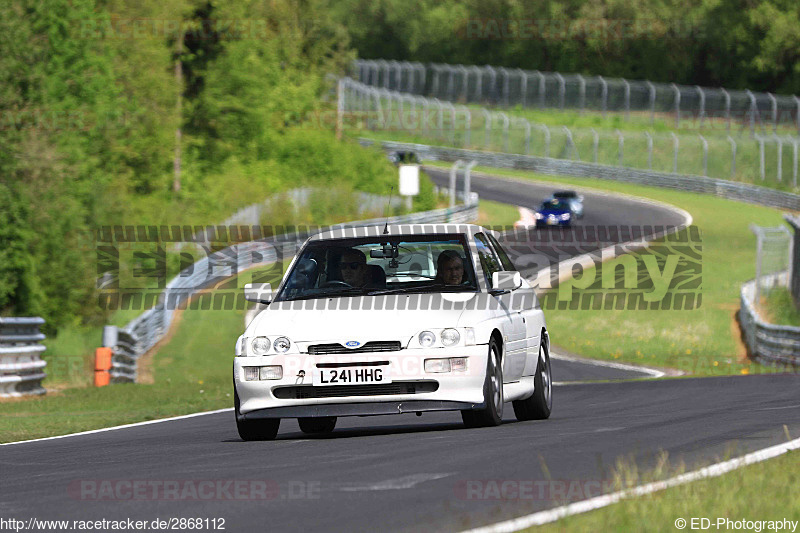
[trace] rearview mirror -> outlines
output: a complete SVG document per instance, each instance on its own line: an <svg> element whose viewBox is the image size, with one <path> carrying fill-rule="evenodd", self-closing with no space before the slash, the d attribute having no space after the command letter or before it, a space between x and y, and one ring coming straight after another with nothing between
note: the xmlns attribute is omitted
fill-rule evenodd
<svg viewBox="0 0 800 533"><path fill-rule="evenodd" d="M245 300L265 304L269 304L272 300L273 297L270 283L248 283L244 287Z"/></svg>
<svg viewBox="0 0 800 533"><path fill-rule="evenodd" d="M520 273L516 271L497 271L492 274L492 281L493 289L496 290L512 291L521 287L522 283L522 279Z"/></svg>

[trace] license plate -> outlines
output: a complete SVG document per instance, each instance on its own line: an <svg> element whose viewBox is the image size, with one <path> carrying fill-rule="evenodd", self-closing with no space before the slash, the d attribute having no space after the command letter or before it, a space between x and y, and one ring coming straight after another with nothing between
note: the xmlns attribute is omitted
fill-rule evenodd
<svg viewBox="0 0 800 533"><path fill-rule="evenodd" d="M547 219L547 224L550 225L555 225L557 224L557 220L553 219Z"/></svg>
<svg viewBox="0 0 800 533"><path fill-rule="evenodd" d="M333 368L315 369L313 375L312 380L313 386L346 385L373 384L390 383L387 367L345 367L341 368Z"/></svg>

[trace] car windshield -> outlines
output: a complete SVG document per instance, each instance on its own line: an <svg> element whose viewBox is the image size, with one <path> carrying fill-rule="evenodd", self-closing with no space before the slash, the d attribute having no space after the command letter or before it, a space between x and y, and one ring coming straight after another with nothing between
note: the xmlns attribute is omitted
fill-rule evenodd
<svg viewBox="0 0 800 533"><path fill-rule="evenodd" d="M280 301L395 293L474 292L478 290L473 266L464 236L459 234L449 235L427 235L386 236L312 241L305 246L293 266L275 300Z"/></svg>
<svg viewBox="0 0 800 533"><path fill-rule="evenodd" d="M553 197L559 199L576 199L577 197L577 193L570 191L564 191L562 192L557 192L553 194Z"/></svg>
<svg viewBox="0 0 800 533"><path fill-rule="evenodd" d="M546 201L542 203L541 210L557 210L565 208L564 204L558 200L549 200L551 201Z"/></svg>

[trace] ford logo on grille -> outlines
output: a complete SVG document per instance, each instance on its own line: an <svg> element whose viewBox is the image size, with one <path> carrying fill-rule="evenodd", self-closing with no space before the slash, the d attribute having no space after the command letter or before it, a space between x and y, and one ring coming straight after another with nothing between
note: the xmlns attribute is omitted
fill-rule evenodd
<svg viewBox="0 0 800 533"><path fill-rule="evenodd" d="M349 348L356 348L361 345L361 343L357 341L349 341L345 343L345 346Z"/></svg>

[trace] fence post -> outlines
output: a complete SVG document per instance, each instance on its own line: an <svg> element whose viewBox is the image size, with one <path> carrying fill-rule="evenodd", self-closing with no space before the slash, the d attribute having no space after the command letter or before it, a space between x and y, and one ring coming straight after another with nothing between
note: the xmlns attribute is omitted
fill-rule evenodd
<svg viewBox="0 0 800 533"><path fill-rule="evenodd" d="M728 134L727 139L731 146L732 159L731 160L731 171L730 176L733 180L735 176L736 166L736 156L737 146L735 140Z"/></svg>
<svg viewBox="0 0 800 533"><path fill-rule="evenodd" d="M695 87L698 93L700 101L699 103L700 107L699 113L700 117L700 128L702 129L704 124L705 108L705 103L706 99L704 90L697 84Z"/></svg>
<svg viewBox="0 0 800 533"><path fill-rule="evenodd" d="M679 140L677 136L676 136L674 132L670 132L673 140L673 173L677 173L678 158L679 148Z"/></svg>
<svg viewBox="0 0 800 533"><path fill-rule="evenodd" d="M564 110L565 100L565 81L563 77L560 73L556 73L555 75L558 81L559 85L559 110L562 111Z"/></svg>
<svg viewBox="0 0 800 533"><path fill-rule="evenodd" d="M703 176L707 176L708 151L708 144L703 135L699 135L703 148Z"/></svg>
<svg viewBox="0 0 800 533"><path fill-rule="evenodd" d="M536 127L544 132L545 138L545 153L544 157L549 158L550 156L550 145L551 137L549 129L545 124L537 124Z"/></svg>
<svg viewBox="0 0 800 533"><path fill-rule="evenodd" d="M777 100L773 94L768 92L767 95L771 102L772 106L773 129L773 133L776 133L777 129L778 109Z"/></svg>
<svg viewBox="0 0 800 533"><path fill-rule="evenodd" d="M570 151L575 157L580 162L580 157L573 139L571 132L567 126L561 126L566 136L567 140L567 146L569 147ZM572 157L568 157L569 160Z"/></svg>
<svg viewBox="0 0 800 533"><path fill-rule="evenodd" d="M539 76L538 89L539 108L544 110L545 106L545 94L546 88L545 79L543 74L537 70L533 72Z"/></svg>
<svg viewBox="0 0 800 533"><path fill-rule="evenodd" d="M651 125L653 125L655 116L655 110L656 90L654 84L649 81L646 81L649 91L650 118Z"/></svg>
<svg viewBox="0 0 800 533"><path fill-rule="evenodd" d="M748 89L746 93L749 98L750 102L750 124L751 138L755 137L755 119L757 112L757 103L755 97L752 92Z"/></svg>
<svg viewBox="0 0 800 533"><path fill-rule="evenodd" d="M625 112L624 116L626 121L630 121L630 83L625 79L623 79L624 89L624 104Z"/></svg>
<svg viewBox="0 0 800 533"><path fill-rule="evenodd" d="M721 90L723 93L725 100L725 109L726 127L726 131L730 132L731 119L730 114L731 100L728 91L723 88Z"/></svg>
<svg viewBox="0 0 800 533"><path fill-rule="evenodd" d="M526 119L522 119L525 129L525 155L529 155L530 149L531 126L529 121ZM795 159L797 152L797 145L795 142Z"/></svg>
<svg viewBox="0 0 800 533"><path fill-rule="evenodd" d="M429 100L423 96L421 99L423 111L422 115L423 125L423 133L427 135L428 129L429 105Z"/></svg>
<svg viewBox="0 0 800 533"><path fill-rule="evenodd" d="M798 166L798 141L799 140L795 139L792 141L793 145L793 186L797 188Z"/></svg>
<svg viewBox="0 0 800 533"><path fill-rule="evenodd" d="M438 64L431 64L432 76L432 83L431 88L430 95L434 96L438 95L440 76L441 66Z"/></svg>
<svg viewBox="0 0 800 533"><path fill-rule="evenodd" d="M456 190L457 174L459 166L463 165L465 163L459 159L452 166L450 170L449 179L449 204L450 208L454 208L456 204Z"/></svg>
<svg viewBox="0 0 800 533"><path fill-rule="evenodd" d="M426 79L427 69L421 63L417 63L417 69L420 73L420 91L419 89L420 94L424 93L426 85Z"/></svg>
<svg viewBox="0 0 800 533"><path fill-rule="evenodd" d="M471 190L471 172L473 167L477 165L477 160L473 160L466 164L464 174L464 201L465 203L469 201Z"/></svg>
<svg viewBox="0 0 800 533"><path fill-rule="evenodd" d="M679 128L680 120L680 105L681 97L680 90L674 82L670 85L675 93L674 99L675 121L675 125L676 129Z"/></svg>
<svg viewBox="0 0 800 533"><path fill-rule="evenodd" d="M484 68L490 73L491 79L489 90L489 94L488 95L490 100L493 104L497 104L496 91L496 80L497 78L496 71L493 67L489 65L485 65Z"/></svg>
<svg viewBox="0 0 800 533"><path fill-rule="evenodd" d="M615 132L618 138L618 166L623 167L624 137L620 130L616 129Z"/></svg>
<svg viewBox="0 0 800 533"><path fill-rule="evenodd" d="M776 136L775 138L777 145L777 179L780 183L782 180L782 152L783 142L780 137Z"/></svg>
<svg viewBox="0 0 800 533"><path fill-rule="evenodd" d="M484 146L488 149L490 145L492 120L491 114L484 108L482 108L481 111L483 115L484 119L485 134L484 141Z"/></svg>
<svg viewBox="0 0 800 533"><path fill-rule="evenodd" d="M468 72L467 68L462 65L457 65L457 67L461 72L463 76L462 87L462 95L464 103L468 102L468 76L469 72Z"/></svg>
<svg viewBox="0 0 800 533"><path fill-rule="evenodd" d="M505 152L509 152L509 129L510 121L508 116L504 112L499 112L498 115L502 118L503 122L503 148Z"/></svg>
<svg viewBox="0 0 800 533"><path fill-rule="evenodd" d="M577 73L576 77L579 83L579 113L583 115L585 108L586 84L585 78L581 75Z"/></svg>
<svg viewBox="0 0 800 533"><path fill-rule="evenodd" d="M445 102L445 106L449 108L451 113L450 141L451 145L455 146L455 139L456 123L457 119L455 106L450 102Z"/></svg>
<svg viewBox="0 0 800 533"><path fill-rule="evenodd" d="M476 73L476 96L477 96L476 100L479 104L483 99L482 78L482 72L480 68L476 66L472 66L470 69Z"/></svg>
<svg viewBox="0 0 800 533"><path fill-rule="evenodd" d="M438 118L438 131L439 129L438 136L444 137L444 125L443 121L444 113L444 106L438 98L433 98L434 102L437 106L439 115Z"/></svg>
<svg viewBox="0 0 800 533"><path fill-rule="evenodd" d="M602 117L606 118L607 105L608 93L608 88L606 80L602 76L598 76L598 80L600 81L601 85L601 105Z"/></svg>
<svg viewBox="0 0 800 533"><path fill-rule="evenodd" d="M459 107L462 108L465 113L465 139L464 146L469 146L471 142L471 110L463 105Z"/></svg>
<svg viewBox="0 0 800 533"><path fill-rule="evenodd" d="M644 136L645 134L647 142L648 160L648 169L652 171L652 163L653 145L653 141L652 137L649 132L644 131Z"/></svg>
<svg viewBox="0 0 800 533"><path fill-rule="evenodd" d="M755 137L759 143L760 163L760 177L763 182L765 179L765 153L764 138L760 136Z"/></svg>
<svg viewBox="0 0 800 533"><path fill-rule="evenodd" d="M517 70L521 78L521 105L524 109L526 107L527 87L527 82L528 76L527 72L522 70L518 68Z"/></svg>
<svg viewBox="0 0 800 533"><path fill-rule="evenodd" d="M509 105L509 85L510 81L509 77L509 73L507 69L501 67L499 70L503 76L502 96L503 100L503 104L506 109Z"/></svg>
<svg viewBox="0 0 800 533"><path fill-rule="evenodd" d="M800 135L800 99L796 96L792 97L794 98L796 105L796 124L798 132L798 135Z"/></svg>
<svg viewBox="0 0 800 533"><path fill-rule="evenodd" d="M446 90L448 100L454 100L455 98L454 92L455 72L455 67L448 65L447 68L448 76Z"/></svg>
<svg viewBox="0 0 800 533"><path fill-rule="evenodd" d="M599 139L599 135L596 130L593 128L591 129L593 136L593 161L594 163L598 163L598 157Z"/></svg>

